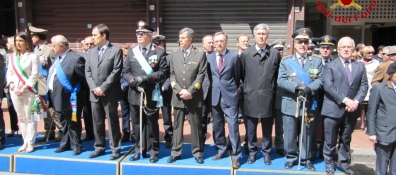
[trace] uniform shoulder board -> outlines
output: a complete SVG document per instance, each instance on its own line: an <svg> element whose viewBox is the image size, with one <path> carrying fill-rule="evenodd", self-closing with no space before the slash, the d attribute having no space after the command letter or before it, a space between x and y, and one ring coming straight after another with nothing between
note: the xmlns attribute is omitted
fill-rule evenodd
<svg viewBox="0 0 396 175"><path fill-rule="evenodd" d="M293 56L291 55L285 55L287 56L283 56L282 59L282 60Z"/></svg>
<svg viewBox="0 0 396 175"><path fill-rule="evenodd" d="M320 55L314 54L310 55L313 57L311 58L321 59L322 56Z"/></svg>

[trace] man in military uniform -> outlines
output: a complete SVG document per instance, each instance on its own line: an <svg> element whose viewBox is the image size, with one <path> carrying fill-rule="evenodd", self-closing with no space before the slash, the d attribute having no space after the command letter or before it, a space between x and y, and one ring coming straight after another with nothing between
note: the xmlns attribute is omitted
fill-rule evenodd
<svg viewBox="0 0 396 175"><path fill-rule="evenodd" d="M158 108L162 106L161 90L159 84L160 81L165 80L169 72L169 68L166 62L166 55L165 50L157 48L151 43L152 34L155 30L142 21L139 21L136 33L138 46L134 47L133 49L129 50L128 55L123 68L123 77L129 84L130 88L128 94L128 99L130 106L133 127L136 137L136 142L137 146L135 150L135 155L130 158L131 161L135 161L140 159L140 152L142 152L144 158L146 152L149 152L150 156L149 162L154 163L158 162L159 146L159 124L158 126L159 113ZM144 108L140 109L141 102L143 103L140 99L142 91L138 88L144 88ZM138 111L143 110L141 118ZM140 135L140 127L142 127L142 135Z"/></svg>
<svg viewBox="0 0 396 175"><path fill-rule="evenodd" d="M281 56L282 58L283 56L283 54L285 43L286 42L280 39L278 39L274 41L270 46L271 47L278 50Z"/></svg>
<svg viewBox="0 0 396 175"><path fill-rule="evenodd" d="M172 163L181 158L181 156L183 145L183 134L184 118L187 111L188 110L190 118L191 138L191 145L192 153L195 158L196 162L200 164L204 163L203 157L203 141L201 137L202 131L202 127L201 127L203 99L202 83L206 72L206 67L207 65L205 52L197 50L192 44L196 35L193 30L189 28L182 28L179 33L179 39L180 49L173 51L170 60L170 76L171 86L173 90L172 103L171 103L174 108L174 125L173 144L171 156L167 161L168 163Z"/></svg>
<svg viewBox="0 0 396 175"><path fill-rule="evenodd" d="M306 28L301 28L293 33L295 54L282 60L279 70L278 82L278 86L283 91L282 98L282 106L283 122L286 127L284 129L284 141L286 153L286 158L285 169L291 169L297 162L300 153L302 162L306 168L312 171L317 171L309 159L310 144L312 134L315 134L312 120L314 116L319 115L319 109L317 105L317 92L323 83L321 76L322 72L322 64L321 59L307 54L309 41L312 36L312 32ZM297 138L301 139L300 146L301 152L298 151L297 142ZM302 132L302 138L299 137L299 130ZM305 120L302 121L302 115L305 115ZM303 126L299 129L301 123L304 122ZM303 103L305 103L305 109L303 109Z"/></svg>
<svg viewBox="0 0 396 175"><path fill-rule="evenodd" d="M314 42L311 40L309 40L308 48L307 53L309 55L315 54L315 50L316 46Z"/></svg>
<svg viewBox="0 0 396 175"><path fill-rule="evenodd" d="M40 64L38 82L39 87L38 90L38 94L44 99L46 99L46 89L47 91L46 83L48 72L54 61L55 56L54 51L50 44L46 42L47 37L46 34L47 30L30 26L28 27L31 32L32 38L32 42L34 46L34 52L38 55L40 60ZM45 136L37 142L46 142L44 141L55 139L55 127L59 129L59 135L56 139L56 141L60 141L62 137L62 126L59 118L56 114L53 108L53 104L49 102L48 106L49 106L46 119L44 117L44 122Z"/></svg>
<svg viewBox="0 0 396 175"><path fill-rule="evenodd" d="M314 125L313 127L317 134L313 134L311 138L311 144L310 159L311 161L315 161L317 156L318 151L319 152L319 157L323 159L323 145L324 139L323 123L322 116L318 114L318 115L315 116L314 121ZM319 49L320 55L317 57L321 58L323 66L333 60L335 59L332 57L333 49L336 43L336 41L332 36L328 35L325 35L320 38L319 43L320 48ZM324 95L324 91L322 87L318 92L318 103L319 111L321 111L323 102ZM318 146L316 142L317 142L317 135L320 134L321 136L321 142L319 148Z"/></svg>
<svg viewBox="0 0 396 175"><path fill-rule="evenodd" d="M284 93L279 89L281 88L277 88L275 103L274 124L275 122L275 146L278 154L282 156L286 156L286 152L284 149L284 140L283 136L284 132L283 127L283 116L281 112L281 106L282 96L280 96ZM283 40L279 39L273 42L270 46L271 47L278 50L281 56L283 57L283 52L285 43Z"/></svg>

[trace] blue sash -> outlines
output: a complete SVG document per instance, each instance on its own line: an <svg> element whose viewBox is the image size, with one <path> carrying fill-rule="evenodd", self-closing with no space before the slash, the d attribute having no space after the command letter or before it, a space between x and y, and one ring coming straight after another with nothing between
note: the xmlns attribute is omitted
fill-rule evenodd
<svg viewBox="0 0 396 175"><path fill-rule="evenodd" d="M56 70L56 74L58 78L58 79L64 88L70 93L71 93L70 99L72 110L72 117L71 121L77 122L77 115L76 117L77 111L77 94L80 90L81 88L81 84L79 81L75 87L73 87L71 83L68 79L63 70L60 64L60 61L58 57L55 62Z"/></svg>
<svg viewBox="0 0 396 175"><path fill-rule="evenodd" d="M311 83L311 79L309 75L301 68L301 66L291 59L287 59L284 61L286 61L293 71L295 71L297 76L303 81L305 85L309 85ZM311 110L315 110L317 107L317 101L315 97L312 98L312 103Z"/></svg>

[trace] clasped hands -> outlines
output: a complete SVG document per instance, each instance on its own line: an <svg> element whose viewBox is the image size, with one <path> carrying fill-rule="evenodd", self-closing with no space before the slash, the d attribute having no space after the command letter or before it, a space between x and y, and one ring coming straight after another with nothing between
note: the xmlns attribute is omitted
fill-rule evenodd
<svg viewBox="0 0 396 175"><path fill-rule="evenodd" d="M26 85L21 84L21 85L18 86L20 87L15 87L13 84L12 87L9 88L18 96L22 95L24 91L29 87Z"/></svg>
<svg viewBox="0 0 396 175"><path fill-rule="evenodd" d="M311 87L306 86L305 84L299 83L295 88L295 93L304 97L307 99L309 99L311 95L311 91L312 92L310 88Z"/></svg>
<svg viewBox="0 0 396 175"><path fill-rule="evenodd" d="M93 93L97 96L105 96L104 92L102 91L100 87L96 87L98 88L93 89Z"/></svg>
<svg viewBox="0 0 396 175"><path fill-rule="evenodd" d="M354 112L358 107L358 102L355 101L348 98L347 97L344 103L346 105L345 110L348 112Z"/></svg>
<svg viewBox="0 0 396 175"><path fill-rule="evenodd" d="M133 78L132 78L129 83L130 86L133 87L144 87L144 86L147 82L148 81L148 77L146 76L138 76Z"/></svg>
<svg viewBox="0 0 396 175"><path fill-rule="evenodd" d="M180 98L184 100L188 100L192 99L192 95L185 89L182 89L179 93Z"/></svg>

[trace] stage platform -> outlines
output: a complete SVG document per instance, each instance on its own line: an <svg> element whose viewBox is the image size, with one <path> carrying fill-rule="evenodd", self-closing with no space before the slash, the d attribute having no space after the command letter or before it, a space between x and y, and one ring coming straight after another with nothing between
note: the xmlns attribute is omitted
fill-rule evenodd
<svg viewBox="0 0 396 175"><path fill-rule="evenodd" d="M188 175L252 175L275 174L273 175L307 174L314 175L325 174L325 168L323 160L313 162L317 170L316 172L306 170L304 166L301 166L302 170L298 171L296 166L289 170L284 169L285 158L281 157L274 152L271 156L272 162L270 166L264 165L263 157L261 153L257 155L257 161L251 165L247 163L248 156L243 154L240 160L241 164L241 168L235 171L231 165L231 158L227 156L217 161L213 161L212 157L218 152L213 144L209 144L205 145L204 160L204 164L197 164L191 153L191 149L190 144L184 144L182 155L181 159L173 163L167 163L171 150L170 148L165 148L165 144L161 143L159 158L158 163L150 163L148 158L142 158L137 161L129 161L129 158L135 154L131 151L132 143L122 143L121 152L121 157L116 160L110 160L111 151L108 147L106 150L106 155L93 159L87 158L94 150L93 145L94 141L84 142L81 155L73 156L71 150L60 153L54 153L55 150L60 144L52 141L45 143L36 145L35 152L29 153L16 151L22 144L22 140L18 135L7 139L6 148L0 151L0 172L30 173L34 174L53 175L147 175L156 175L154 174L167 175L183 174ZM338 170L335 174L342 174ZM38 139L43 136L38 136Z"/></svg>

